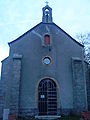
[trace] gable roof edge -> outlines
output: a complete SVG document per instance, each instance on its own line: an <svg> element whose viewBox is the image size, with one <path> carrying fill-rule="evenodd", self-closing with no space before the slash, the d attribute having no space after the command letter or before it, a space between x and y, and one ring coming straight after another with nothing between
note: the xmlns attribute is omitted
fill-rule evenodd
<svg viewBox="0 0 90 120"><path fill-rule="evenodd" d="M10 42L8 42L9 47L12 43L13 43L17 41L17 40L21 38L29 32L30 32L35 28L41 24L43 22L41 22L35 26L20 36L14 40Z"/></svg>
<svg viewBox="0 0 90 120"><path fill-rule="evenodd" d="M52 23L56 26L62 31L75 42L78 44L82 47L84 47L84 45L83 45L77 41L67 33L61 28L57 25L54 23Z"/></svg>
<svg viewBox="0 0 90 120"><path fill-rule="evenodd" d="M10 57L7 57L5 58L0 62L2 63L8 59Z"/></svg>

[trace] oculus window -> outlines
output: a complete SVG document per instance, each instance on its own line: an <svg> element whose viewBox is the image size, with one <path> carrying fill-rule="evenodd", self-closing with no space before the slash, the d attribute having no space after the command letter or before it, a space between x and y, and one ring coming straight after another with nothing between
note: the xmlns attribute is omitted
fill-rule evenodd
<svg viewBox="0 0 90 120"><path fill-rule="evenodd" d="M51 62L51 58L50 57L46 57L43 59L43 63L47 65L49 65Z"/></svg>

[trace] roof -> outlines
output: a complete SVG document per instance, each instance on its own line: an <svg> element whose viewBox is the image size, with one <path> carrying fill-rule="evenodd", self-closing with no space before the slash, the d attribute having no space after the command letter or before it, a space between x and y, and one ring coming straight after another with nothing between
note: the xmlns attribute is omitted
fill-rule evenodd
<svg viewBox="0 0 90 120"><path fill-rule="evenodd" d="M40 23L35 26L26 32L16 39L8 43L9 47L10 45L11 44L15 42L21 38L25 35L30 32L42 23L41 21Z"/></svg>
<svg viewBox="0 0 90 120"><path fill-rule="evenodd" d="M72 39L70 40L72 40L76 43L82 47L84 47L84 46L73 38L67 33L57 25L56 24L52 22L53 23L45 23L41 22L26 32L22 35L16 39L8 43L9 46L13 43L17 41L25 35L30 32L37 27L42 24L51 24L56 26L57 27L63 32L70 38Z"/></svg>
<svg viewBox="0 0 90 120"><path fill-rule="evenodd" d="M57 25L54 23L53 24L55 25L63 32L75 42L81 46L84 47L84 45L83 45L77 41L67 33Z"/></svg>
<svg viewBox="0 0 90 120"><path fill-rule="evenodd" d="M5 61L8 60L9 57L7 57L0 62L3 62Z"/></svg>

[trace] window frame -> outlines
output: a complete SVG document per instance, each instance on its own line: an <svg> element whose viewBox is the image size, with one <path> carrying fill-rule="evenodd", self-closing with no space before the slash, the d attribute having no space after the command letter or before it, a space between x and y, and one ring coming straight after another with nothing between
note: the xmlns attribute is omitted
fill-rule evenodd
<svg viewBox="0 0 90 120"><path fill-rule="evenodd" d="M42 45L46 47L48 46L51 46L52 42L52 39L50 34L49 33L45 33L43 36L42 42L43 40ZM45 44L44 38L46 35L50 37L50 43L49 44Z"/></svg>

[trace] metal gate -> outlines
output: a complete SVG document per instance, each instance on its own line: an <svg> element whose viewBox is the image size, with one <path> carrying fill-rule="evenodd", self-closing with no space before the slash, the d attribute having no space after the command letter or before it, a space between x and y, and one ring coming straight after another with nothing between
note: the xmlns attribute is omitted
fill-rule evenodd
<svg viewBox="0 0 90 120"><path fill-rule="evenodd" d="M56 115L57 113L57 87L55 82L51 79L47 79L49 78L41 80L40 84L39 82L38 91L38 105L39 115Z"/></svg>

